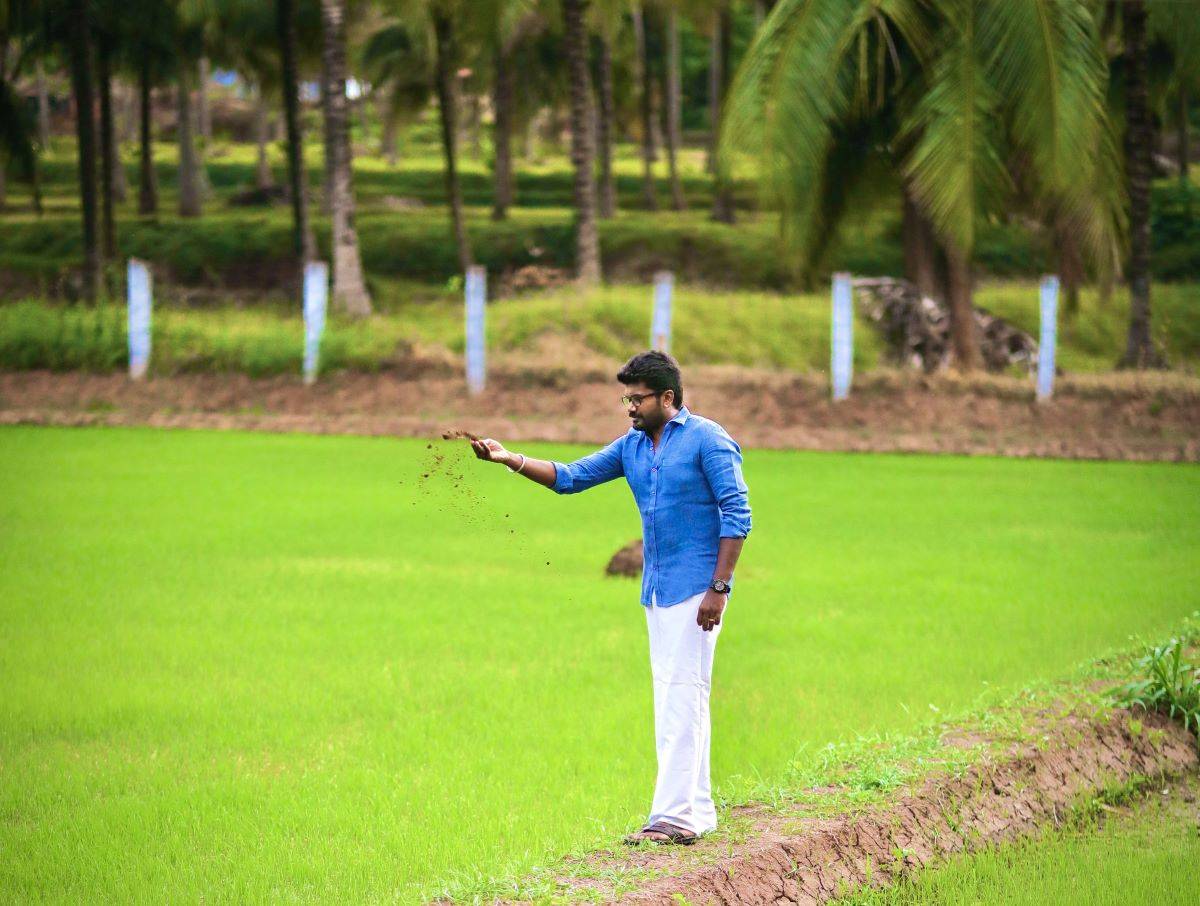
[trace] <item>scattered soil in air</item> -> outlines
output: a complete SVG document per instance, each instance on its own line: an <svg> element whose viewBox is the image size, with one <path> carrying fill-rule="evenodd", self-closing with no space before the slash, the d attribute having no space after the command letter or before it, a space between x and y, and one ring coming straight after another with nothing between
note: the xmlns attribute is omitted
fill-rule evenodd
<svg viewBox="0 0 1200 906"><path fill-rule="evenodd" d="M442 433L442 439L446 440L461 439L467 439L477 441L482 439L478 435L459 429L452 429Z"/></svg>

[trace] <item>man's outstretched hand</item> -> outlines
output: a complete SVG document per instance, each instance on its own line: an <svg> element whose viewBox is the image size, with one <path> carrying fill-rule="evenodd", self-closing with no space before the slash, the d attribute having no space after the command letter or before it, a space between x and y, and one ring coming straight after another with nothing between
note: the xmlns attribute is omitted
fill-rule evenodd
<svg viewBox="0 0 1200 906"><path fill-rule="evenodd" d="M508 451L498 442L489 438L471 440L471 447L478 459L506 464L511 457Z"/></svg>
<svg viewBox="0 0 1200 906"><path fill-rule="evenodd" d="M713 627L720 624L721 616L728 600L727 595L708 589L698 609L697 618L697 624L705 631L711 631Z"/></svg>

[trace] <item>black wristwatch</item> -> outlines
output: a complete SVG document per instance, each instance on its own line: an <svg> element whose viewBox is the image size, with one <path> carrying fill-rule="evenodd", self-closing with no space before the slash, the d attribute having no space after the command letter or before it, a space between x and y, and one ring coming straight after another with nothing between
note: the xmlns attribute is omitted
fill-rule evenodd
<svg viewBox="0 0 1200 906"><path fill-rule="evenodd" d="M730 594L731 587L728 582L720 579L716 579L710 584L710 589L720 594Z"/></svg>

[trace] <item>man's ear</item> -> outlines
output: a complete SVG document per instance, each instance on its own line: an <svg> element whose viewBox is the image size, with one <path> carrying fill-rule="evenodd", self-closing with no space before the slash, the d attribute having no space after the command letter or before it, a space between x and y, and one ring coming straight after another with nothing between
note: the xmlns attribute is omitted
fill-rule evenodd
<svg viewBox="0 0 1200 906"><path fill-rule="evenodd" d="M662 406L674 406L674 389L667 389L662 396Z"/></svg>

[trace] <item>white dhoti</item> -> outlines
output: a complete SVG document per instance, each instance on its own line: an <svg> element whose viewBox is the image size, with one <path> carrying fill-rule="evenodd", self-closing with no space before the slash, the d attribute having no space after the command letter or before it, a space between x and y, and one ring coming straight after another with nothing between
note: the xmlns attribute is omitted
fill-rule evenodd
<svg viewBox="0 0 1200 906"><path fill-rule="evenodd" d="M714 652L721 624L706 632L695 621L704 592L669 607L646 606L654 698L655 726L658 772L649 822L665 821L697 834L706 832L716 827L716 814L711 792L710 769L710 692Z"/></svg>

